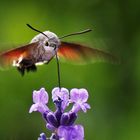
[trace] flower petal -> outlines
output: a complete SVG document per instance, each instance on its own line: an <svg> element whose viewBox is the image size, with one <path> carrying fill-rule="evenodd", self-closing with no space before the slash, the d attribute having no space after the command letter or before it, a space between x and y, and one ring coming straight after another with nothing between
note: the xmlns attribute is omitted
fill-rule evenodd
<svg viewBox="0 0 140 140"><path fill-rule="evenodd" d="M81 109L85 112L88 110L86 109L90 109L89 103L88 105L86 102L88 99L88 94L87 90L82 88L83 89L77 89L75 88L71 90L70 93L70 102L73 103L74 103L74 104L71 111L76 113Z"/></svg>
<svg viewBox="0 0 140 140"><path fill-rule="evenodd" d="M91 107L88 103L84 103L84 106L88 109L92 108Z"/></svg>
<svg viewBox="0 0 140 140"><path fill-rule="evenodd" d="M71 90L70 93L70 98L71 102L86 102L88 98L88 94L87 90L82 88L83 89L77 89L75 88Z"/></svg>
<svg viewBox="0 0 140 140"><path fill-rule="evenodd" d="M52 92L52 97L53 101L58 101L60 98L62 102L61 103L61 108L63 112L68 105L69 103L69 91L65 88L61 88L61 89L57 87L53 89Z"/></svg>
<svg viewBox="0 0 140 140"><path fill-rule="evenodd" d="M49 110L49 109L46 105L39 103L35 103L37 104L33 104L30 109L29 112L30 113L34 112L32 111L37 111L43 114L45 112Z"/></svg>
<svg viewBox="0 0 140 140"><path fill-rule="evenodd" d="M61 126L59 127L57 132L60 139L61 140L83 140L84 138L84 129L82 125L75 125L71 126Z"/></svg>
<svg viewBox="0 0 140 140"><path fill-rule="evenodd" d="M29 113L32 113L33 111L37 111L37 104L33 104L30 108Z"/></svg>
<svg viewBox="0 0 140 140"><path fill-rule="evenodd" d="M48 102L48 98L49 100L48 94L45 90L44 88L39 89L41 90L35 91L37 90L33 91L33 102L35 103L39 103L40 102L44 104L47 104Z"/></svg>
<svg viewBox="0 0 140 140"><path fill-rule="evenodd" d="M83 105L80 105L80 106L82 110L82 111L86 113L87 112L87 108Z"/></svg>
<svg viewBox="0 0 140 140"><path fill-rule="evenodd" d="M61 89L58 87L57 87L53 89L52 92L52 97L53 101L58 100L59 97L61 100L68 100L69 98L69 91L65 88L61 88Z"/></svg>
<svg viewBox="0 0 140 140"><path fill-rule="evenodd" d="M77 113L81 108L81 106L80 105L75 103L72 108L71 111L75 113Z"/></svg>
<svg viewBox="0 0 140 140"><path fill-rule="evenodd" d="M75 88L73 88L70 92L70 98L71 102L77 102L79 99L79 89Z"/></svg>
<svg viewBox="0 0 140 140"><path fill-rule="evenodd" d="M42 103L47 104L48 102L49 97L47 91L46 93L45 88L41 88L40 91L40 102L44 102Z"/></svg>
<svg viewBox="0 0 140 140"><path fill-rule="evenodd" d="M45 133L41 133L39 138L37 139L40 140L47 140Z"/></svg>
<svg viewBox="0 0 140 140"><path fill-rule="evenodd" d="M79 97L81 101L82 102L86 102L88 99L88 93L86 89L79 89Z"/></svg>

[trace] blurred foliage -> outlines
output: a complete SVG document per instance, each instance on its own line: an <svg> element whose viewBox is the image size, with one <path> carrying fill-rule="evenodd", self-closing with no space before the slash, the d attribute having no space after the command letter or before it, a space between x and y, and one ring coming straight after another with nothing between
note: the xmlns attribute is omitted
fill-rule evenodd
<svg viewBox="0 0 140 140"><path fill-rule="evenodd" d="M121 59L121 65L115 65L104 63L99 63L82 66L78 66L69 64L61 63L61 77L63 86L69 89L76 87L80 88L83 87L88 89L90 96L89 102L92 108L85 114L81 113L77 122L83 124L85 128L85 138L88 140L94 139L95 140L140 140L140 93L139 95L140 87L140 35L140 2L137 0L129 0L125 1L119 0L85 0L43 0L37 1L31 0L17 1L19 0L11 1L6 0L1 2L0 7L0 28L1 32L0 37L0 50L4 50L28 43L36 33L27 27L26 22L43 31L48 30L55 32L59 36L89 28L93 29L93 32L83 35L75 36L64 39L66 41L80 42L88 44L92 47L103 49L108 51L117 56ZM50 94L53 87L57 86L57 72L55 59L50 64L39 67L37 73L31 73L21 77L14 67L13 69L6 71L0 71L0 78L0 140L35 140L43 130L48 135L50 134L46 129L43 121L39 113L35 113L29 114L28 111L32 102L32 90L45 87ZM49 105L51 108L52 104L50 101Z"/></svg>

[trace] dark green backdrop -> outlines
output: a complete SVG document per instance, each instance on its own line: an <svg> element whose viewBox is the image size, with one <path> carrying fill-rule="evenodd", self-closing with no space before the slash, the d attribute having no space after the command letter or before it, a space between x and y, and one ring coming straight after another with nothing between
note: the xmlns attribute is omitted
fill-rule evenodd
<svg viewBox="0 0 140 140"><path fill-rule="evenodd" d="M66 41L70 41L81 42L100 49L106 50L117 56L121 59L121 65L113 65L105 63L99 63L82 66L78 66L69 64L61 63L61 76L63 86L69 89L76 87L79 88L83 87L88 89L90 95L89 102L92 108L86 114L80 113L79 118L76 123L83 124L85 128L85 136L86 140L140 140L140 95L139 91L140 87L139 83L140 81L140 16L140 2L137 0L129 0L125 1L119 0L58 0L60 1L52 0L28 1L24 0L23 2L6 0L0 2L0 50L16 47L28 43L36 33L28 28L25 23L28 23L41 30L49 30L55 32L58 36L88 28L93 29L93 32L83 35L75 36L64 39ZM0 140L36 140L39 134L43 131L49 135L49 132L45 129L45 125L39 113L35 113L29 114L28 111L32 102L32 90L45 87L50 93L53 87L57 86L57 74L55 61L53 61L47 66L42 66L38 68L38 72L25 75L25 77L21 77L14 68L7 71L0 71ZM53 107L51 102L50 102L48 106Z"/></svg>

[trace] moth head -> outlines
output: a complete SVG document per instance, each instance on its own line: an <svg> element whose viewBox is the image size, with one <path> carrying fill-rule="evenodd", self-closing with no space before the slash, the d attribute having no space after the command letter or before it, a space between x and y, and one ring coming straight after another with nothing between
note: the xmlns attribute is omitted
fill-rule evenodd
<svg viewBox="0 0 140 140"><path fill-rule="evenodd" d="M43 45L41 46L47 47L58 48L60 44L60 41L56 34L55 34L52 32L48 31L44 31L43 34L41 33L37 35L32 39L30 43L39 42L41 44Z"/></svg>
<svg viewBox="0 0 140 140"><path fill-rule="evenodd" d="M45 48L49 47L55 49L53 50L57 49L60 45L61 44L60 39L62 39L69 36L82 34L85 33L92 31L90 30L92 29L87 29L82 31L69 34L63 36L58 38L57 35L52 32L48 31L46 31L42 32L38 30L31 26L32 25L27 24L28 27L35 31L41 33L37 35L31 40L31 43L38 42Z"/></svg>

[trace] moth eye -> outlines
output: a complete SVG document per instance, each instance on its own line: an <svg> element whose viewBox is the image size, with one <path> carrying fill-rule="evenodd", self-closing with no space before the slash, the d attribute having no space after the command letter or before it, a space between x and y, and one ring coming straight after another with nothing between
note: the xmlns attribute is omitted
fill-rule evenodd
<svg viewBox="0 0 140 140"><path fill-rule="evenodd" d="M51 44L51 47L55 48L57 46L55 44Z"/></svg>
<svg viewBox="0 0 140 140"><path fill-rule="evenodd" d="M46 41L45 46L49 46L48 41L47 43Z"/></svg>

